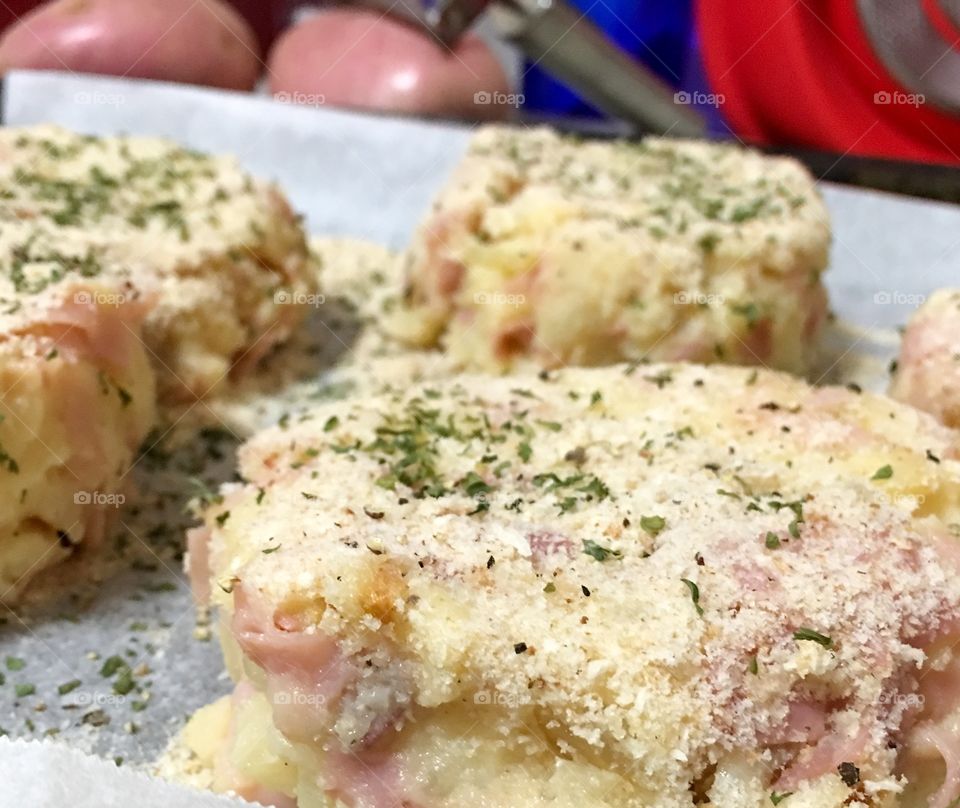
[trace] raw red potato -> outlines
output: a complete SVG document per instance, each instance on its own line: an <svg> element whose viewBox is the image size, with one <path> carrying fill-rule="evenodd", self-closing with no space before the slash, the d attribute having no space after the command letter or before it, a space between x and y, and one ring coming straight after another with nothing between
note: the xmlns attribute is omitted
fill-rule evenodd
<svg viewBox="0 0 960 808"><path fill-rule="evenodd" d="M40 6L8 29L0 40L0 73L16 68L48 69L164 80L239 90L251 90L259 76L261 63L256 35L241 15L221 0L165 0L161 3L150 0L56 0Z"/></svg>
<svg viewBox="0 0 960 808"><path fill-rule="evenodd" d="M481 119L503 119L509 111L509 82L497 57L478 36L467 34L452 51L403 22L371 11L335 9L317 14L284 33L271 52L268 67L272 94L293 102L365 108L431 116L447 116Z"/></svg>

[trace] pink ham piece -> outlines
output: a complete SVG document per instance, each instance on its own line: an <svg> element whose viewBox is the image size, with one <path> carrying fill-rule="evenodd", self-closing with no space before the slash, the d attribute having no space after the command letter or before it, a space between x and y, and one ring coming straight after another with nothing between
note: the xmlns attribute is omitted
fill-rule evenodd
<svg viewBox="0 0 960 808"><path fill-rule="evenodd" d="M210 577L211 573L209 553L210 549L211 532L209 528L202 526L187 530L187 557L186 564L188 576L195 602L201 606L206 606L210 600Z"/></svg>
<svg viewBox="0 0 960 808"><path fill-rule="evenodd" d="M946 721L939 724L924 722L916 726L910 738L911 754L922 757L942 757L946 770L944 781L929 803L929 808L953 808L960 797L960 729L955 722Z"/></svg>
<svg viewBox="0 0 960 808"><path fill-rule="evenodd" d="M335 642L322 634L296 630L293 624L286 623L284 629L279 626L276 616L268 614L266 607L240 582L234 590L234 611L232 623L232 632L246 655L259 666L269 673L278 675L292 673L313 672L324 668L338 655Z"/></svg>
<svg viewBox="0 0 960 808"><path fill-rule="evenodd" d="M357 678L358 672L342 655L335 641L321 634L304 631L292 618L268 614L261 603L240 583L234 590L233 634L246 656L267 672L266 692L272 706L275 726L290 740L312 743L329 734L334 718L331 712L349 685ZM327 766L326 782L331 796L340 799L353 808L394 808L398 805L414 806L398 797L399 782L396 761L390 754L387 729L395 725L399 712L377 718L362 742L354 749L345 752L336 741L329 744L324 753ZM242 695L243 683L236 691Z"/></svg>
<svg viewBox="0 0 960 808"><path fill-rule="evenodd" d="M128 366L140 340L140 327L152 306L151 301L117 292L109 293L91 288L76 287L68 290L60 304L48 310L41 321L31 325L30 332L46 334L54 339L60 352L80 358L90 358L118 370Z"/></svg>
<svg viewBox="0 0 960 808"><path fill-rule="evenodd" d="M892 397L933 415L948 427L960 427L960 364L955 360L960 348L960 290L946 289L935 292L911 318L904 332L896 371L889 390Z"/></svg>
<svg viewBox="0 0 960 808"><path fill-rule="evenodd" d="M328 795L354 808L418 808L417 804L405 798L401 790L397 760L387 752L365 750L359 753L332 751L326 753L326 777L329 784Z"/></svg>
<svg viewBox="0 0 960 808"><path fill-rule="evenodd" d="M771 746L793 743L813 744L819 741L826 733L827 708L823 705L811 700L799 700L789 704L787 716L784 723L762 734L759 739L764 745Z"/></svg>
<svg viewBox="0 0 960 808"><path fill-rule="evenodd" d="M568 557L572 554L574 546L573 541L567 536L548 530L530 530L526 535L531 550L533 566L538 569L542 568L545 562L552 556L563 556Z"/></svg>
<svg viewBox="0 0 960 808"><path fill-rule="evenodd" d="M59 390L56 397L63 422L67 424L75 444L67 465L80 479L97 479L103 470L104 448L111 439L105 430L118 428L116 424L106 424L91 415L100 404L102 393L100 382L91 375L80 371L80 366L89 363L107 373L123 378L133 365L143 365L145 359L140 333L140 326L150 306L142 301L129 302L119 297L116 304L101 303L100 293L89 289L76 288L67 294L61 304L49 310L42 321L31 325L30 333L50 337L65 360L73 366L72 371L61 374L60 381L67 388ZM135 393L131 406L145 408L152 420L152 388ZM144 427L139 423L131 423L125 442L134 447L143 439ZM151 399L149 403L142 400L145 395Z"/></svg>
<svg viewBox="0 0 960 808"><path fill-rule="evenodd" d="M357 677L357 672L342 655L335 640L319 632L304 630L276 615L270 615L261 603L240 583L234 589L234 613L231 627L233 635L245 655L267 673L267 693L273 707L275 724L289 739L310 742L330 728L330 714L348 686Z"/></svg>
<svg viewBox="0 0 960 808"><path fill-rule="evenodd" d="M949 808L960 795L960 725L955 718L960 707L960 659L954 658L941 670L932 669L924 672L919 679L918 701L922 707L921 719L910 732L906 746L911 756L921 758L942 758L945 766L945 775L943 783L931 800L930 808ZM956 641L946 640L952 645Z"/></svg>
<svg viewBox="0 0 960 808"><path fill-rule="evenodd" d="M854 763L863 757L869 738L869 728L863 727L855 736L850 737L836 731L823 735L813 746L803 749L781 775L774 788L780 792L796 790L805 781L811 781L829 773L835 773L840 764L846 762Z"/></svg>

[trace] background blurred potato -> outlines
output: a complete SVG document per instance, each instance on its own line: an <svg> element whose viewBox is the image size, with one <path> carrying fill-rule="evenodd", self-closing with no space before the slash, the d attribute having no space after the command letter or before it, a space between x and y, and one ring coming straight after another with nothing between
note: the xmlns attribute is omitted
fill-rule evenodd
<svg viewBox="0 0 960 808"><path fill-rule="evenodd" d="M317 14L284 32L271 51L268 67L271 92L283 100L314 105L325 104L433 116L446 116L476 119L503 119L508 113L510 86L503 68L493 51L477 35L466 34L452 51L439 42L401 21L371 11L335 9Z"/></svg>
<svg viewBox="0 0 960 808"><path fill-rule="evenodd" d="M260 49L254 31L239 13L220 0L60 0L41 5L5 31L0 41L0 73L15 68L47 69L172 81L240 90L252 89L261 71Z"/></svg>

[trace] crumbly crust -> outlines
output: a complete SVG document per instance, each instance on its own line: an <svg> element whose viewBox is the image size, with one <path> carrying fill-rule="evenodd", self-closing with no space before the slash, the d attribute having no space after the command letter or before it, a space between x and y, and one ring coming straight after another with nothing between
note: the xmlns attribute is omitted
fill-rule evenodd
<svg viewBox="0 0 960 808"><path fill-rule="evenodd" d="M920 413L880 397L834 388L816 389L783 374L681 364L554 372L547 378L464 377L383 396L335 403L257 436L240 452L244 483L227 487L205 513L212 538L213 599L229 612L239 590L269 605L275 623L335 637L345 653L370 660L369 686L402 690L397 702L411 705L408 727L430 726L432 711L475 701L478 692L503 694L504 704L482 719L518 750L531 742L532 720L567 758L594 763L634 784L615 805L632 805L648 788L668 805L688 805L690 786L733 750L760 764L768 783L791 764L795 750L761 741L786 722L790 703L799 699L829 704L828 729L845 738L865 730L867 751L858 760L865 781L889 782L902 711L893 695L913 692L927 639L947 630L960 602L960 583L949 567L960 504L960 466L953 460L956 436ZM337 724L344 738L362 735L366 715L360 691Z"/></svg>
<svg viewBox="0 0 960 808"><path fill-rule="evenodd" d="M468 151L420 227L408 254L408 303L393 328L407 340L420 345L444 343L463 366L498 371L529 359L546 368L565 364L598 365L645 359L762 364L796 372L806 371L813 359L815 338L826 316L826 296L819 277L826 267L830 235L827 211L808 172L797 162L729 145L649 138L639 143L579 141L544 128L524 129L493 126L478 130Z"/></svg>
<svg viewBox="0 0 960 808"><path fill-rule="evenodd" d="M0 334L17 333L43 317L79 284L95 282L108 306L139 298L151 306L142 332L159 374L162 398L172 400L202 396L223 382L234 365L262 355L269 346L283 339L307 308L298 301L314 291L316 282L299 222L275 187L252 179L233 158L208 156L160 139L135 137L98 138L80 135L52 126L0 130L0 313Z"/></svg>

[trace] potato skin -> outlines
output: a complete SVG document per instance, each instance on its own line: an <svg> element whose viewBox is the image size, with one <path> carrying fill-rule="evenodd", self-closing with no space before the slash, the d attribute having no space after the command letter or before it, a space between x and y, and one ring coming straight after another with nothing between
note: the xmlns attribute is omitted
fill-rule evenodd
<svg viewBox="0 0 960 808"><path fill-rule="evenodd" d="M259 76L261 64L259 45L254 31L234 9L221 0L205 0L201 3L185 0L57 0L43 4L8 29L0 39L0 73L15 68L46 69L172 81L239 90L251 90Z"/></svg>
<svg viewBox="0 0 960 808"><path fill-rule="evenodd" d="M271 92L278 98L296 103L325 104L428 116L479 119L504 119L510 112L505 96L510 92L509 80L495 54L477 35L467 34L452 52L413 27L395 19L365 10L333 9L316 14L285 32L274 46L267 61Z"/></svg>

